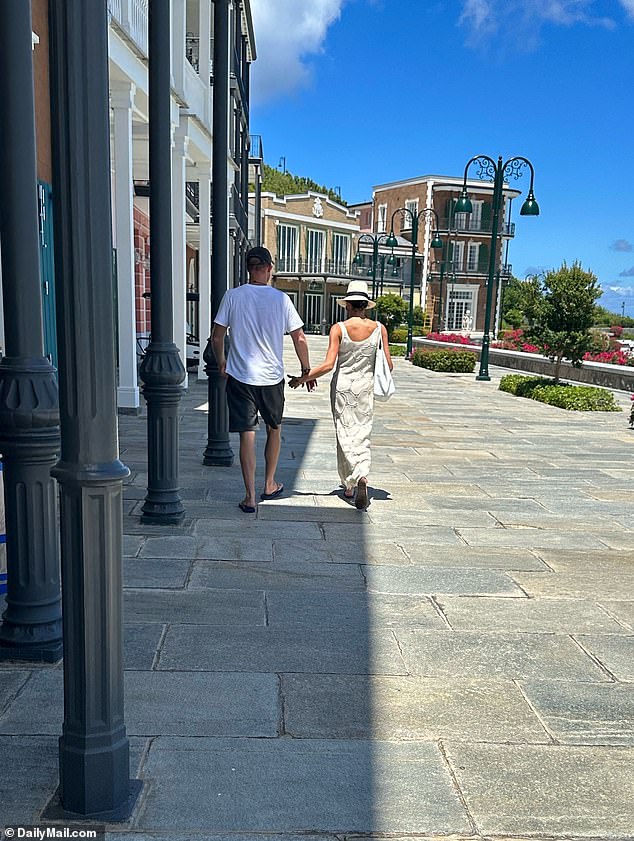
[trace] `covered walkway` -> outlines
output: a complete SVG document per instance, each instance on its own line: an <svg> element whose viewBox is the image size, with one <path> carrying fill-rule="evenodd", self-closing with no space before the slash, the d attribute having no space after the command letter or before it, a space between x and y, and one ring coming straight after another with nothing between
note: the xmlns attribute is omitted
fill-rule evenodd
<svg viewBox="0 0 634 841"><path fill-rule="evenodd" d="M187 516L181 527L139 525L139 512L147 489L145 418L120 417L121 458L133 471L126 489L124 523L126 718L134 769L148 783L131 821L107 837L244 838L263 833L280 838L386 834L396 836L632 838L634 831L634 470L630 459L634 436L623 414L574 414L497 392L498 368L489 384L469 376L433 374L396 360L397 397L376 409L372 501L367 513L359 513L339 496L326 381L315 394L288 392L280 478L288 492L249 517L236 508L242 492L239 468L206 468L200 464L206 441L205 387L194 383L181 404L181 480ZM0 824L36 822L57 785L57 741L63 717L61 667L0 663ZM314 361L325 351L325 338L310 338ZM297 367L290 352L288 371Z"/></svg>

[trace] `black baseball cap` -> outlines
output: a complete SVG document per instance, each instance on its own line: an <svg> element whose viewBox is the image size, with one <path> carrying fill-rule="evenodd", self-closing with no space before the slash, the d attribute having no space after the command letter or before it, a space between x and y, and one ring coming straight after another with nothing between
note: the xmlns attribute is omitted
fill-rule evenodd
<svg viewBox="0 0 634 841"><path fill-rule="evenodd" d="M247 265L260 264L272 265L273 263L272 257L270 252L266 247L256 246L249 250L246 255Z"/></svg>

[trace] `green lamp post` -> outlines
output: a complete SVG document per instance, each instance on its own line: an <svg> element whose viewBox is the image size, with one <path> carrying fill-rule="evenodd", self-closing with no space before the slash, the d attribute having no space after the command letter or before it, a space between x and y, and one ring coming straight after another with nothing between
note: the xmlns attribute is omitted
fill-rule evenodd
<svg viewBox="0 0 634 841"><path fill-rule="evenodd" d="M363 264L363 259L360 253L360 246L365 242L372 245L372 263L367 275L372 278L372 297L375 298L377 290L377 268L379 261L379 254L378 249L381 244L387 245L388 237L384 234L376 234L364 233L359 236L357 244L357 252L352 262L354 266L358 267ZM393 255L391 255L387 262L393 261ZM383 281L384 264L383 262L382 276Z"/></svg>
<svg viewBox="0 0 634 841"><path fill-rule="evenodd" d="M437 212L432 208L425 208L417 213L408 208L399 208L392 214L390 226L390 234L386 242L387 247L394 248L398 243L394 233L394 218L399 212L405 221L409 216L412 224L412 235L411 244L412 248L410 280L410 293L408 317L408 324L406 354L409 358L412 350L413 340L412 332L413 328L413 313L414 309L413 296L415 281L415 259L417 247L419 220L428 215L432 215L435 220L435 229L430 245L434 249L442 248L443 244L438 232L439 226L439 218Z"/></svg>
<svg viewBox="0 0 634 841"><path fill-rule="evenodd" d="M454 213L471 213L473 208L467 192L467 170L472 163L478 163L478 178L490 178L494 184L493 194L491 240L489 260L485 315L479 372L475 379L490 381L488 368L490 341L490 325L497 252L497 240L500 214L502 206L504 179L512 177L518 180L524 168L528 167L530 171L530 182L527 197L520 210L522 216L539 216L539 208L533 192L534 170L532 163L525 157L514 157L503 163L502 156L498 157L497 163L491 158L485 155L478 155L471 158L465 166L462 191L455 207Z"/></svg>

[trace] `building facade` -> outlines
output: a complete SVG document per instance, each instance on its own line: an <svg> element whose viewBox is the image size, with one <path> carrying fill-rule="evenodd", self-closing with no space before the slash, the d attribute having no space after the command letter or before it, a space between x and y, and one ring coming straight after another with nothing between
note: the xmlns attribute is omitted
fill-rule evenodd
<svg viewBox="0 0 634 841"><path fill-rule="evenodd" d="M273 284L290 296L304 321L307 332L324 332L342 316L336 301L345 294L345 288L350 279L357 276L353 268L359 232L358 214L326 196L314 192L298 195L277 196L273 193L263 192L261 196L261 218L262 244L270 250L274 261Z"/></svg>
<svg viewBox="0 0 634 841"><path fill-rule="evenodd" d="M454 208L463 184L462 178L430 175L376 186L373 191L372 210L372 230L375 235L392 232L410 242L416 234L418 258L416 262L415 296L427 312L428 322L437 330L453 331L467 329L474 334L483 331L486 291L491 243L492 201L493 183L468 179L467 188L474 207L471 214L454 213ZM498 303L503 282L511 275L511 266L508 261L508 244L514 233L514 225L511 221L511 203L520 193L504 185L503 212L496 243L496 264L494 298ZM413 219L427 209L435 211L438 218L438 232L443 242L442 250L430 247L436 229L436 218L431 211L421 215L417 229L413 231ZM494 325L498 324L499 314L497 306ZM410 212L399 212L404 207Z"/></svg>

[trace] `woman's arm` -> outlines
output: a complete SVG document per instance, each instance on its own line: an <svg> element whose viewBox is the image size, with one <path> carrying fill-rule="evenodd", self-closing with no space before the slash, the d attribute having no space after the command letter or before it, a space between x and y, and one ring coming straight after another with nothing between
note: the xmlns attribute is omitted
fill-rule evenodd
<svg viewBox="0 0 634 841"><path fill-rule="evenodd" d="M332 326L329 335L329 343L325 359L321 365L311 368L309 372L299 377L289 377L289 387L296 388L305 382L316 379L331 371L335 366L340 345L341 339L341 330L338 324Z"/></svg>
<svg viewBox="0 0 634 841"><path fill-rule="evenodd" d="M389 346L389 342L387 333L385 325L381 325L381 330L382 342L383 348L390 371L394 370L393 369L393 363L390 352Z"/></svg>

